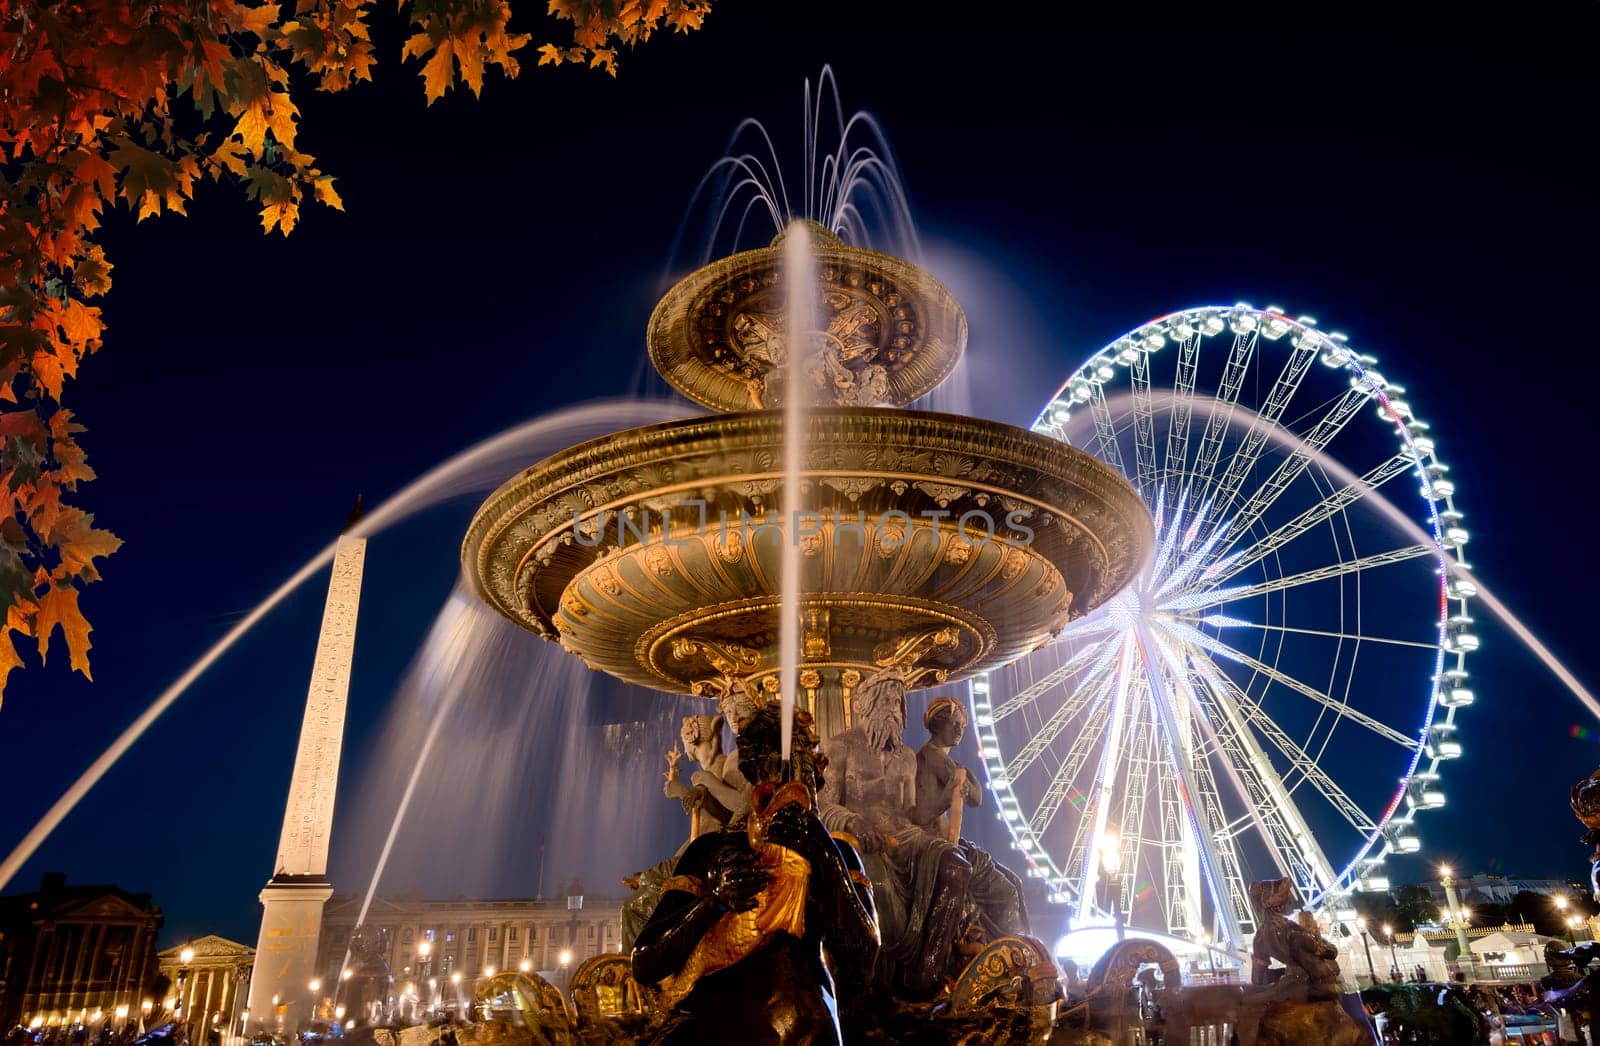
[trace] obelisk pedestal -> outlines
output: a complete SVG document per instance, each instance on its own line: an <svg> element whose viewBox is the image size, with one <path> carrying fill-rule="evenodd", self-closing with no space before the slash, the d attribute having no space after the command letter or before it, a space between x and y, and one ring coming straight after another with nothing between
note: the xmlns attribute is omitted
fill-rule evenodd
<svg viewBox="0 0 1600 1046"><path fill-rule="evenodd" d="M249 997L250 1028L290 1036L314 1019L324 991L313 989L323 906L333 891L325 874L340 759L364 558L365 538L346 536L341 538L334 560L273 876L260 894L263 912ZM360 518L359 501L350 526Z"/></svg>

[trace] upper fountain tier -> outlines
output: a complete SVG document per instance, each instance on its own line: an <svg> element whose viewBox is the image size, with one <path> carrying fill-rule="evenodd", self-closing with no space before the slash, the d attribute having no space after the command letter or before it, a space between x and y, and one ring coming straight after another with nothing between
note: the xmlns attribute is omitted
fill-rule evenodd
<svg viewBox="0 0 1600 1046"><path fill-rule="evenodd" d="M906 404L935 386L952 369L966 342L965 315L943 286L907 262L845 245L812 228L819 286L818 334L807 345L801 450L793 492L785 478L787 426L781 410L786 355L781 246L735 255L685 278L658 305L649 329L650 352L662 374L688 396L726 412L621 432L556 453L507 481L479 508L462 547L463 570L479 596L508 618L572 651L593 668L646 687L682 693L717 693L739 683L759 693L778 691L784 550L799 548L799 685L824 737L850 724L853 688L879 667L900 666L916 686L961 678L1021 656L1122 589L1144 565L1154 544L1151 518L1136 492L1114 469L1054 439L998 422L884 406Z"/></svg>
<svg viewBox="0 0 1600 1046"><path fill-rule="evenodd" d="M848 245L816 223L807 221L818 285L817 327L807 368L809 400L824 406L905 406L939 385L956 365L968 339L965 314L950 292L927 272L896 257ZM711 409L727 412L780 406L784 396L782 383L787 355L784 315L783 244L787 231L775 238L769 247L738 253L699 269L675 285L660 301L650 319L647 338L652 363L665 379L688 398Z"/></svg>

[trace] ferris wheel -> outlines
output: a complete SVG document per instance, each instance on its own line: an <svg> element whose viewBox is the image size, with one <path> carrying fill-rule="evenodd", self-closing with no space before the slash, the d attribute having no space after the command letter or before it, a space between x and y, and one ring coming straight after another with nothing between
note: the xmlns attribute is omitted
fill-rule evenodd
<svg viewBox="0 0 1600 1046"><path fill-rule="evenodd" d="M1052 900L1068 905L1072 926L1090 925L1114 912L1129 923L1188 938L1235 942L1255 929L1247 882L1288 876L1305 902L1346 918L1340 899L1354 889L1386 889L1385 857L1419 851L1416 815L1445 803L1439 769L1461 754L1454 717L1473 701L1465 661L1478 642L1467 606L1476 589L1452 570L1467 542L1451 479L1430 430L1371 358L1304 318L1241 305L1184 310L1147 323L1094 354L1057 392L1032 428L1079 446L1122 471L1152 509L1158 541L1148 568L1127 589L1031 654L969 683L973 723L998 811L1031 875L1047 880ZM1381 499L1401 508L1405 519L1379 512Z"/></svg>

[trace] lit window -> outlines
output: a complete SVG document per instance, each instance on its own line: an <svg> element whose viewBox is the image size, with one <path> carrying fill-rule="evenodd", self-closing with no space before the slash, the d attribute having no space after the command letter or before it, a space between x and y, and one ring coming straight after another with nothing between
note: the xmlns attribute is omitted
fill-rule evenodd
<svg viewBox="0 0 1600 1046"><path fill-rule="evenodd" d="M538 940L538 929L536 925L530 927L528 940L531 944Z"/></svg>
<svg viewBox="0 0 1600 1046"><path fill-rule="evenodd" d="M513 926L508 928L508 940L512 941L516 941L518 936L518 931L517 927Z"/></svg>
<svg viewBox="0 0 1600 1046"><path fill-rule="evenodd" d="M591 925L587 927L587 935L590 940L594 939L595 935L595 927Z"/></svg>
<svg viewBox="0 0 1600 1046"><path fill-rule="evenodd" d="M495 941L498 937L498 927L490 927L488 937L490 941Z"/></svg>
<svg viewBox="0 0 1600 1046"><path fill-rule="evenodd" d="M477 937L476 928L469 928L468 933L468 942L475 942Z"/></svg>

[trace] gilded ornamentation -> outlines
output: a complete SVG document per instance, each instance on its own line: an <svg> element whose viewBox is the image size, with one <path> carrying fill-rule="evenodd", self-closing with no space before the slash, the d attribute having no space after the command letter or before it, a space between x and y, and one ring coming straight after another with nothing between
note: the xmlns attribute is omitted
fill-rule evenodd
<svg viewBox="0 0 1600 1046"><path fill-rule="evenodd" d="M602 591L608 595L614 596L620 593L621 587L615 576L608 570L603 569L595 572L592 576L593 583Z"/></svg>
<svg viewBox="0 0 1600 1046"><path fill-rule="evenodd" d="M953 536L947 544L943 558L945 563L954 566L963 566L971 559L974 545L958 536Z"/></svg>
<svg viewBox="0 0 1600 1046"><path fill-rule="evenodd" d="M1007 550L1002 570L1002 578L1006 580L1015 580L1027 567L1030 558L1019 548L1014 547Z"/></svg>
<svg viewBox="0 0 1600 1046"><path fill-rule="evenodd" d="M657 545L646 548L644 554L645 563L657 576L664 577L672 576L672 562L671 557L666 548Z"/></svg>
<svg viewBox="0 0 1600 1046"><path fill-rule="evenodd" d="M966 318L950 293L926 272L900 259L845 244L818 225L809 230L820 282L815 313L822 329L812 333L804 365L807 399L839 406L904 405L943 381L963 352L967 335ZM770 409L782 405L790 346L779 270L782 264L781 234L769 247L734 255L691 274L667 292L651 317L646 340L658 372L690 399L717 410Z"/></svg>
<svg viewBox="0 0 1600 1046"><path fill-rule="evenodd" d="M570 994L580 1025L593 1023L602 1019L643 1012L644 1008L641 992L633 977L630 957L617 953L605 953L587 959L575 969L571 977Z"/></svg>
<svg viewBox="0 0 1600 1046"><path fill-rule="evenodd" d="M719 541L716 547L718 556L723 562L731 564L740 562L744 555L744 548L742 539L737 532L730 532L724 540Z"/></svg>
<svg viewBox="0 0 1600 1046"><path fill-rule="evenodd" d="M800 686L808 690L814 690L821 685L821 675L816 669L805 669L800 672L799 677Z"/></svg>

